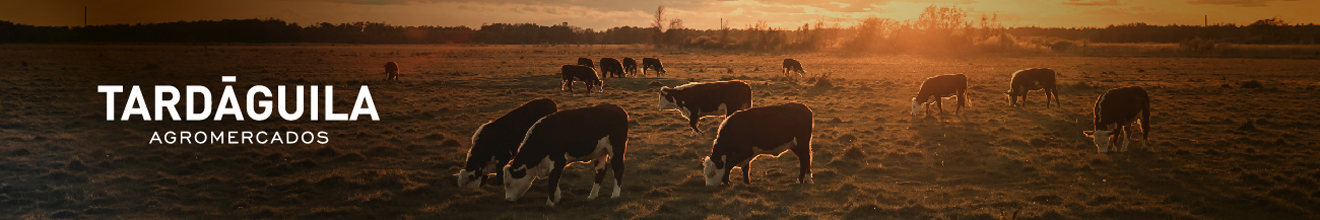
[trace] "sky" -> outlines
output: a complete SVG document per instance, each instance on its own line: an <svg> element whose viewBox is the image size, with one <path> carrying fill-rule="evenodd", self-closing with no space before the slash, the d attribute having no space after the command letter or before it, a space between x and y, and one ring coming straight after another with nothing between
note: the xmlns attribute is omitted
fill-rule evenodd
<svg viewBox="0 0 1320 220"><path fill-rule="evenodd" d="M1289 23L1320 23L1320 0L1159 0L1147 1L1125 0L644 0L629 1L609 0L292 0L270 1L248 0L145 0L99 1L44 0L40 1L0 1L0 20L43 26L83 26L85 6L88 25L151 23L225 19L274 18L305 25L323 22L337 23L365 21L414 26L466 26L476 28L488 23L533 23L551 25L566 22L570 25L599 30L622 26L650 26L657 6L666 6L665 19L681 19L686 27L698 29L716 29L722 19L727 19L729 27L742 28L762 20L773 27L790 29L821 20L828 25L851 26L872 17L900 20L915 20L924 8L932 5L957 7L966 11L970 21L979 21L981 16L996 16L1003 26L1074 27L1101 27L1109 25L1140 22L1157 25L1175 24L1200 25L1207 20L1212 24L1221 23L1248 24L1261 19L1278 17Z"/></svg>

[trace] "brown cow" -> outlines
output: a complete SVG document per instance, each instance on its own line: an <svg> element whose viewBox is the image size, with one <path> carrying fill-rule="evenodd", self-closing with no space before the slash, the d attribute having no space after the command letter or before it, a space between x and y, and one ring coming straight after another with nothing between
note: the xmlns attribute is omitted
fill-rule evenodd
<svg viewBox="0 0 1320 220"><path fill-rule="evenodd" d="M397 64L394 62L388 62L384 65L387 75L386 81L398 81L399 72L399 68Z"/></svg>

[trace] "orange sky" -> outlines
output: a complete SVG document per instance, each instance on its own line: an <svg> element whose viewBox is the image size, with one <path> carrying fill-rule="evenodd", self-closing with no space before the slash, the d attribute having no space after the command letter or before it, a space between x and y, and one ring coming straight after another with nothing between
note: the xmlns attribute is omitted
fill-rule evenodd
<svg viewBox="0 0 1320 220"><path fill-rule="evenodd" d="M0 20L37 25L73 26L83 24L83 6L89 7L88 24L147 23L182 21L257 18L276 18L305 25L320 22L336 23L362 21L384 22L399 25L479 26L484 23L536 23L546 25L568 22L572 25L596 29L620 26L649 26L655 7L664 4L668 9L667 18L682 18L687 27L701 29L717 28L720 18L730 19L730 27L741 28L763 19L774 27L791 28L821 20L849 27L864 18L876 17L900 20L915 19L922 8L931 5L956 6L968 11L972 21L984 14L997 14L1005 26L1079 27L1138 22L1153 24L1202 24L1202 16L1208 16L1210 23L1226 23L1247 24L1260 19L1278 16L1290 23L1320 23L1320 0L1180 0L1158 1L1106 0L938 0L934 1L918 0L645 0L638 1L582 0L320 0L259 1L253 0L217 1L179 0L77 1L51 0L46 1L0 1Z"/></svg>

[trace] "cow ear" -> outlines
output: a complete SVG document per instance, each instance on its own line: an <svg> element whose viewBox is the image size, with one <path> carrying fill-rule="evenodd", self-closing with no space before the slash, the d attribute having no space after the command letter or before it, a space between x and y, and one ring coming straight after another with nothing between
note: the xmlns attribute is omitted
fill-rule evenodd
<svg viewBox="0 0 1320 220"><path fill-rule="evenodd" d="M674 88L672 88L668 86L664 86L660 89L663 91L667 92L672 90Z"/></svg>
<svg viewBox="0 0 1320 220"><path fill-rule="evenodd" d="M1093 138L1094 136L1094 131L1083 131L1084 135L1089 138Z"/></svg>

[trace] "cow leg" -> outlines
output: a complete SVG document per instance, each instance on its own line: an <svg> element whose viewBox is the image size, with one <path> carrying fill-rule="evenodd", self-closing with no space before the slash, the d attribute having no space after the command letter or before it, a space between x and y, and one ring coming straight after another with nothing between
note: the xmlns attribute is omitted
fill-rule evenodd
<svg viewBox="0 0 1320 220"><path fill-rule="evenodd" d="M1142 147L1145 148L1147 147L1148 137L1150 132L1150 127L1149 123L1150 117L1148 109L1144 111L1142 111L1141 117L1142 117L1140 121L1143 135L1143 142Z"/></svg>
<svg viewBox="0 0 1320 220"><path fill-rule="evenodd" d="M731 173L733 166L729 164L728 165L726 160L726 164L724 169L723 170L724 174L721 181L723 185L730 185L729 182L730 175L729 174Z"/></svg>
<svg viewBox="0 0 1320 220"><path fill-rule="evenodd" d="M548 197L547 205L553 207L562 197L561 192L558 185L564 169L565 164L562 164L565 162L555 162L554 166L551 171L548 178Z"/></svg>
<svg viewBox="0 0 1320 220"><path fill-rule="evenodd" d="M1021 98L1022 98L1021 106L1025 108L1028 104L1027 96L1028 96L1030 91L1029 90L1025 90L1022 94Z"/></svg>
<svg viewBox="0 0 1320 220"><path fill-rule="evenodd" d="M1047 108L1048 108L1052 107L1050 105L1051 101L1053 101L1057 102L1057 98L1053 99L1052 98L1051 96L1054 94L1050 89L1047 88L1043 91L1045 92L1045 96L1047 99L1046 103L1045 103Z"/></svg>
<svg viewBox="0 0 1320 220"><path fill-rule="evenodd" d="M806 144L799 144L799 146L795 146L792 150L799 160L799 184L814 184L814 182L811 170L812 157L812 153L809 145L810 141L810 136L800 140L800 143L808 143Z"/></svg>
<svg viewBox="0 0 1320 220"><path fill-rule="evenodd" d="M744 176L744 183L747 184L751 184L750 175L750 163L752 159L747 160L747 161L740 165L742 168L742 172Z"/></svg>
<svg viewBox="0 0 1320 220"><path fill-rule="evenodd" d="M505 173L497 170L495 176L493 180L489 180L490 185L495 185L497 186L502 185L504 174ZM481 174L483 175L480 175L484 183L487 176L486 174ZM507 161L499 161L496 163L501 164L506 164L509 162ZM481 172L486 172L485 170L481 170Z"/></svg>
<svg viewBox="0 0 1320 220"><path fill-rule="evenodd" d="M698 113L699 110L693 110L691 115L688 116L689 121L689 125L693 132L690 136L696 136L702 134L700 130L697 125L701 117Z"/></svg>
<svg viewBox="0 0 1320 220"><path fill-rule="evenodd" d="M1119 152L1126 152L1130 143L1131 133L1130 134L1131 127L1130 125L1126 125L1121 128L1122 132L1120 135L1120 137L1123 142L1122 147L1121 147Z"/></svg>
<svg viewBox="0 0 1320 220"><path fill-rule="evenodd" d="M591 160L595 171L595 175L594 184L587 199L589 200L593 199L597 197L602 183L608 172L607 168L610 162L608 161L609 157L608 155L602 157Z"/></svg>
<svg viewBox="0 0 1320 220"><path fill-rule="evenodd" d="M624 160L626 155L627 137L628 137L625 130L622 134L616 135L611 135L611 151L612 155L609 157L611 168L614 173L615 180L611 198L617 198L620 196L625 166Z"/></svg>
<svg viewBox="0 0 1320 220"><path fill-rule="evenodd" d="M936 103L935 103L938 108L940 114L944 114L945 112L942 107L942 102L943 98L941 97L937 97L936 99Z"/></svg>
<svg viewBox="0 0 1320 220"><path fill-rule="evenodd" d="M1056 107L1062 107L1061 105L1061 101L1057 95L1057 87L1051 87L1050 90L1056 104Z"/></svg>

